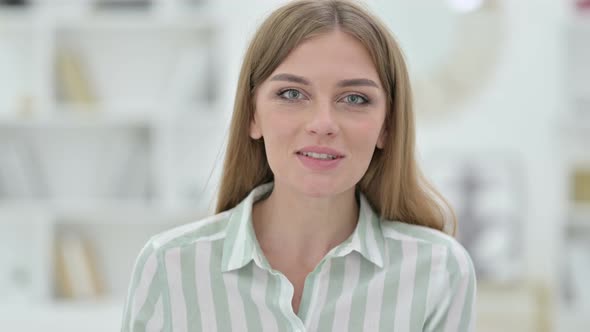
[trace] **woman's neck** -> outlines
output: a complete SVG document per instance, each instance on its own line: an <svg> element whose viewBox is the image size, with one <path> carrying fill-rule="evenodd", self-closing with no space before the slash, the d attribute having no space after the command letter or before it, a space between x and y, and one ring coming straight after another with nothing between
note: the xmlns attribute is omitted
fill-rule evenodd
<svg viewBox="0 0 590 332"><path fill-rule="evenodd" d="M348 238L353 232L356 226L359 208L355 195L354 187L342 193L328 197L309 197L276 183L269 197L255 204L252 212L254 229L259 243L265 254L270 253L292 262L299 262L313 266L333 248Z"/></svg>

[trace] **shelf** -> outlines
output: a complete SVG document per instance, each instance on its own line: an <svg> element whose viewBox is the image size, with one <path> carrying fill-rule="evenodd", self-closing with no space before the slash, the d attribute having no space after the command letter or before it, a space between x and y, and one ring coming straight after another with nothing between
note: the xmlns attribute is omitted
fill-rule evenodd
<svg viewBox="0 0 590 332"><path fill-rule="evenodd" d="M55 201L43 200L33 201L15 200L9 201L0 199L0 214L5 215L27 213L49 215L61 222L87 224L97 223L152 224L166 224L178 219L191 219L205 216L206 212L203 208L186 206L174 208L166 208L163 203L148 204L138 201L88 201Z"/></svg>
<svg viewBox="0 0 590 332"><path fill-rule="evenodd" d="M91 332L108 331L115 331L119 329L123 310L124 299L120 298L114 298L105 300L89 301L60 301L37 304L16 305L13 303L0 303L0 312L2 312L2 318L3 330L12 331L58 331L62 332L79 331Z"/></svg>
<svg viewBox="0 0 590 332"><path fill-rule="evenodd" d="M22 312L23 314L31 309L43 311L65 311L92 310L111 309L118 308L122 309L122 305L125 300L122 296L106 296L97 298L76 300L58 299L50 299L33 305L27 301L13 302L0 299L0 312L7 312L11 311L17 314Z"/></svg>
<svg viewBox="0 0 590 332"><path fill-rule="evenodd" d="M219 99L229 94L223 74L226 54L221 52L228 39L220 37L226 27L227 13L217 11L213 1L152 0L149 8L94 8L89 0L31 0L26 8L0 8L0 40L4 49L1 71L9 82L0 98L0 230L9 253L20 253L5 264L10 273L24 261L32 282L21 289L8 284L10 298L0 296L0 315L4 330L109 331L118 329L133 263L142 247L151 236L174 227L201 219L212 214L214 177L207 182L228 128L232 105ZM55 245L69 235L78 235L92 245L99 273L104 281L104 298L92 300L68 300L57 283ZM80 93L79 89L86 81L88 93Z"/></svg>
<svg viewBox="0 0 590 332"><path fill-rule="evenodd" d="M109 11L96 11L92 12L88 15L72 17L61 17L56 20L56 28L79 31L92 31L96 30L105 31L162 31L182 29L209 31L213 30L215 26L220 24L208 7L200 11L195 11L194 13L181 15L158 15L151 12L130 12L126 11L116 12L115 10Z"/></svg>
<svg viewBox="0 0 590 332"><path fill-rule="evenodd" d="M199 110L181 112L177 113L174 118L173 123L175 123L177 127L187 129L211 128L217 130L225 131L229 126L229 120L223 112L219 109L211 109L213 110L197 111Z"/></svg>
<svg viewBox="0 0 590 332"><path fill-rule="evenodd" d="M77 112L68 114L61 114L49 117L50 116L35 117L37 116L25 117L8 117L0 118L0 129L55 129L78 128L83 128L87 129L92 128L101 129L99 128L127 127L150 128L153 124L153 120L151 116L147 114L115 114L96 112L97 113L85 112Z"/></svg>
<svg viewBox="0 0 590 332"><path fill-rule="evenodd" d="M157 126L160 121L174 121L183 127L190 128L198 128L203 127L203 122L215 124L225 123L226 117L218 103L200 102L182 106L163 105L159 106L123 105L115 106L111 105L81 106L63 104L56 107L56 112L18 116L12 115L17 113L4 111L5 115L0 116L0 129L34 129L97 128L127 127L148 128ZM161 110L177 109L167 113Z"/></svg>

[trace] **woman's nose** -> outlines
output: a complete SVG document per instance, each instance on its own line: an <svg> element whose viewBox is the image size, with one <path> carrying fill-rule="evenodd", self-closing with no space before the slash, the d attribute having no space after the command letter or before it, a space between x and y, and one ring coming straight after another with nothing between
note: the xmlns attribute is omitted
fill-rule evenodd
<svg viewBox="0 0 590 332"><path fill-rule="evenodd" d="M332 136L338 133L339 129L338 125L334 116L334 111L333 107L330 103L326 102L318 105L312 108L309 120L306 126L306 130L310 133L317 135L325 135Z"/></svg>

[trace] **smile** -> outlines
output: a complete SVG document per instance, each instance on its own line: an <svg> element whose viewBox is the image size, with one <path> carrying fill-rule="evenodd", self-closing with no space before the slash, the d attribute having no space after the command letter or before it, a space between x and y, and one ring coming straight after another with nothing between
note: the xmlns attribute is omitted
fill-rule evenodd
<svg viewBox="0 0 590 332"><path fill-rule="evenodd" d="M339 156L335 155L322 153L308 152L298 152L297 154L316 159L321 160L332 160L340 158Z"/></svg>
<svg viewBox="0 0 590 332"><path fill-rule="evenodd" d="M310 170L315 171L325 171L332 170L336 168L340 165L344 158L344 156L340 155L326 153L308 152L297 152L296 155L299 160L304 167Z"/></svg>

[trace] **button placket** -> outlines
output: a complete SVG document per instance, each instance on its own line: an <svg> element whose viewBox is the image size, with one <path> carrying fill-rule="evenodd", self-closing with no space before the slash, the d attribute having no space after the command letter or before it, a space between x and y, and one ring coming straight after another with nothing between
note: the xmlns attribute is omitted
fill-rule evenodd
<svg viewBox="0 0 590 332"><path fill-rule="evenodd" d="M292 308L291 301L294 291L293 285L291 283L285 275L278 271L274 270L270 273L279 278L280 281L281 295L283 294L283 289L286 288L287 292L287 296L280 296L279 301L279 305L283 313L291 324L295 331L306 331L305 327L302 320L295 314Z"/></svg>

